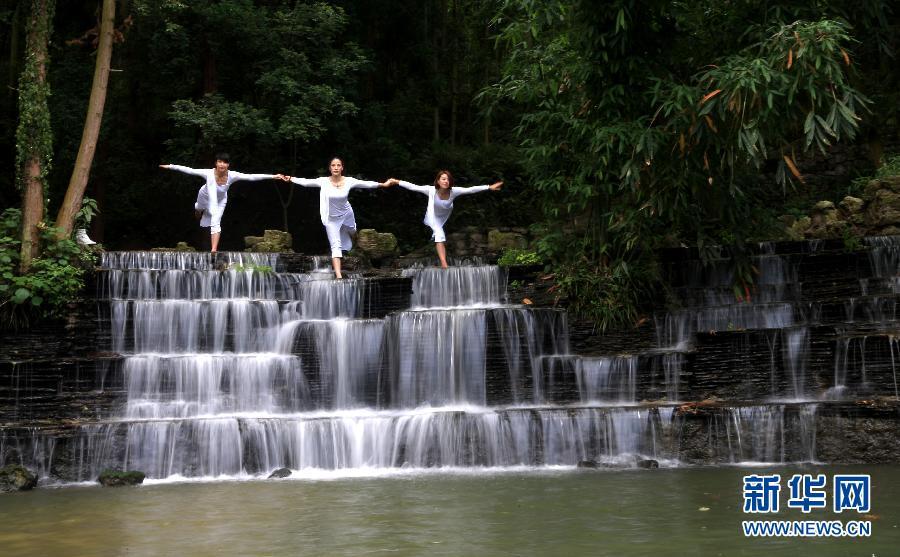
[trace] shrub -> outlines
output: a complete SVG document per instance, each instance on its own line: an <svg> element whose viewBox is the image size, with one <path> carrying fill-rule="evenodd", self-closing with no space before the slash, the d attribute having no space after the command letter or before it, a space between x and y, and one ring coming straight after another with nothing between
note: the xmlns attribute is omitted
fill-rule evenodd
<svg viewBox="0 0 900 557"><path fill-rule="evenodd" d="M84 270L94 264L94 254L89 250L82 248L70 239L56 240L56 228L46 227L41 230L41 242L42 250L32 263L30 271L23 275L18 272L21 243L18 236L21 213L18 209L7 209L0 216L0 328L15 328L25 325L35 318L60 316L65 305L77 299L84 285Z"/></svg>
<svg viewBox="0 0 900 557"><path fill-rule="evenodd" d="M502 266L525 265L533 265L542 264L543 262L539 255L533 250L510 248L506 248L498 259L498 265Z"/></svg>

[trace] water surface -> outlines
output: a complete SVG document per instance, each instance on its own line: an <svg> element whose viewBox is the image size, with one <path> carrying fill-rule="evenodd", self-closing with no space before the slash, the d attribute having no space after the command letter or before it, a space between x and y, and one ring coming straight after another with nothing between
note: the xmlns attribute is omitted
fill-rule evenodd
<svg viewBox="0 0 900 557"><path fill-rule="evenodd" d="M202 556L237 555L550 555L633 556L686 555L707 556L898 555L900 548L900 466L866 467L804 467L707 468L647 470L440 471L428 472L401 471L385 477L370 477L162 483L132 488L66 487L0 496L0 555L179 555ZM872 511L865 517L854 512L833 515L830 511L792 512L753 516L742 513L742 476L747 473L780 473L782 477L782 509L787 495L786 479L793 473L825 473L830 480L834 472L872 474ZM815 520L872 520L872 538L820 539L745 539L740 522L749 518Z"/></svg>

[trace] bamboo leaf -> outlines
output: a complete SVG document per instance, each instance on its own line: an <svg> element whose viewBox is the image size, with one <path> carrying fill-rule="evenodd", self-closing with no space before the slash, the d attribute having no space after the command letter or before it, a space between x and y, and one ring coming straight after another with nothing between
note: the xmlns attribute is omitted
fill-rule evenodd
<svg viewBox="0 0 900 557"><path fill-rule="evenodd" d="M710 99L714 97L722 92L722 89L717 89L706 95L701 99L700 104L703 104Z"/></svg>
<svg viewBox="0 0 900 557"><path fill-rule="evenodd" d="M842 48L840 50L844 61L848 68L851 64L851 62L848 53Z"/></svg>
<svg viewBox="0 0 900 557"><path fill-rule="evenodd" d="M783 157L786 164L790 171L801 183L806 183L802 175L793 160L790 156L785 154Z"/></svg>

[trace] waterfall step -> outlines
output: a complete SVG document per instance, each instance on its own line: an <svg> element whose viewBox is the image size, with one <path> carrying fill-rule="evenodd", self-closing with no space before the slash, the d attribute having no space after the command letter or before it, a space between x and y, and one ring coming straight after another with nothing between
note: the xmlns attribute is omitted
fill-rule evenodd
<svg viewBox="0 0 900 557"><path fill-rule="evenodd" d="M846 403L735 405L700 404L675 407L515 409L475 413L463 411L322 419L221 418L215 419L82 424L38 430L13 428L0 430L0 447L7 459L16 460L27 454L44 475L71 481L93 480L102 469L112 467L142 471L152 478L264 474L276 468L336 470L340 469L461 466L470 467L574 465L582 461L610 462L630 457L651 458L670 465L751 462L891 462L900 457L896 439L900 432L897 401L863 404Z"/></svg>

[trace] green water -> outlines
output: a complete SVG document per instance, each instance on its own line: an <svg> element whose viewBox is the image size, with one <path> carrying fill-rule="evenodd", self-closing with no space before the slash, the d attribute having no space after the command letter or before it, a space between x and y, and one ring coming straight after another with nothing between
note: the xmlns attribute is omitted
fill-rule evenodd
<svg viewBox="0 0 900 557"><path fill-rule="evenodd" d="M238 555L605 555L792 556L900 556L900 466L828 467L728 468L611 471L560 471L465 474L437 473L311 481L290 480L165 484L126 488L70 487L0 495L0 555L76 556L81 555L180 555L203 556ZM830 484L833 473L867 473L872 475L871 514L786 511L768 515L749 515L742 513L742 476L774 472L782 475L782 509L787 496L787 477L794 473L825 473ZM745 539L740 521L750 519L872 520L871 538Z"/></svg>

